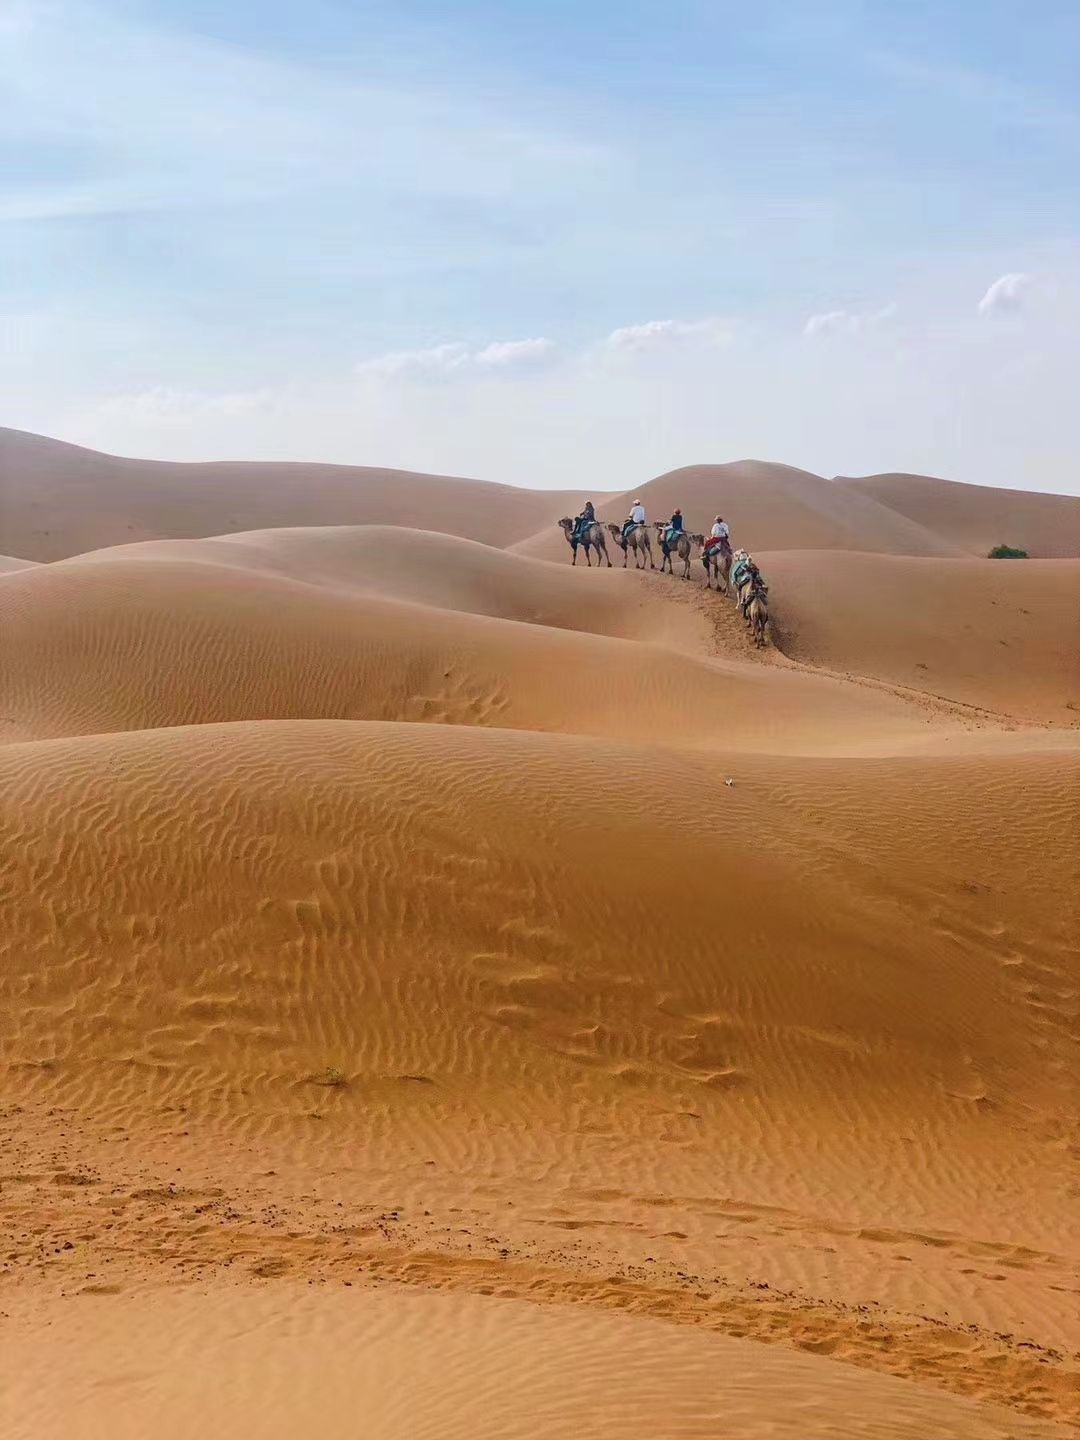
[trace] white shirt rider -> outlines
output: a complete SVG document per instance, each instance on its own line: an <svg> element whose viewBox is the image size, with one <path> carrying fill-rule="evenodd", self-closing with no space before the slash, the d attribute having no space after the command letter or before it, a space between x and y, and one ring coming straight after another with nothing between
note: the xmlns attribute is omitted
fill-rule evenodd
<svg viewBox="0 0 1080 1440"><path fill-rule="evenodd" d="M713 525L711 531L711 538L718 539L728 539L730 535L729 527L723 520L717 520Z"/></svg>
<svg viewBox="0 0 1080 1440"><path fill-rule="evenodd" d="M644 525L646 522L646 513L645 508L639 501L632 506L630 513L629 518L635 525Z"/></svg>

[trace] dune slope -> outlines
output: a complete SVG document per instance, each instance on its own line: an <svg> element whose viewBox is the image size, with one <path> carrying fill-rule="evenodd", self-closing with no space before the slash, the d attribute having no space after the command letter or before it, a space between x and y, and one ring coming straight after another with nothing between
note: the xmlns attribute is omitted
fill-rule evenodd
<svg viewBox="0 0 1080 1440"><path fill-rule="evenodd" d="M865 744L883 736L919 738L928 717L894 697L853 689L810 674L791 676L757 663L730 606L709 613L667 603L667 591L628 574L581 576L442 537L378 531L264 540L125 547L10 575L0 585L0 624L6 637L6 661L0 683L3 739L16 740L220 721L298 718L387 719L659 739L664 743L791 750L835 748L845 735ZM398 563L365 564L343 578L341 543L352 558L394 547ZM722 659L706 658L719 622L728 647ZM415 554L417 570L401 575L401 554ZM445 607L396 597L444 598Z"/></svg>
<svg viewBox="0 0 1080 1440"><path fill-rule="evenodd" d="M196 537L268 527L358 523L414 525L473 537L487 544L505 545L535 532L548 518L580 504L579 496L557 491L538 491L479 481L375 468L295 463L225 462L198 464L139 460L111 456L23 432L0 428L0 550L42 562L137 539Z"/></svg>
<svg viewBox="0 0 1080 1440"><path fill-rule="evenodd" d="M605 520L622 521L634 497L642 499L651 520L666 519L677 505L681 507L689 530L706 532L719 512L730 524L734 542L754 551L776 549L843 549L915 556L952 556L963 552L954 543L857 489L846 490L817 475L785 465L747 460L728 464L686 466L660 476L621 496L598 499L598 514ZM538 558L559 559L569 554L561 533L550 524L535 535L518 542L513 548Z"/></svg>
<svg viewBox="0 0 1080 1440"><path fill-rule="evenodd" d="M468 1289L496 1282L511 1292L621 1304L619 1296L693 1324L703 1304L721 1330L796 1343L1053 1417L1070 1384L1063 1356L1077 1239L1067 1200L1072 919L1054 905L1078 860L1068 827L1077 763L1070 753L869 762L740 757L735 788L722 785L730 763L570 737L400 724L292 722L196 727L8 746L0 755L13 832L4 845L3 1080L12 1167L26 1178L0 1198L14 1234L38 1213L56 1249L44 1255L31 1230L13 1249L14 1267L45 1265L58 1283L105 1270L114 1284L232 1265L355 1277L383 1254L390 1274ZM874 1301L890 1347L859 1331L857 1306ZM237 1227L207 1225L220 1200Z"/></svg>
<svg viewBox="0 0 1080 1440"><path fill-rule="evenodd" d="M837 553L782 552L758 557L770 581L776 638L786 654L803 662L871 677L1008 715L1075 726L1080 723L1080 561L1035 561L1003 568L1003 562L936 560Z"/></svg>
<svg viewBox="0 0 1080 1440"><path fill-rule="evenodd" d="M363 1294L276 1286L240 1294L221 1287L198 1299L184 1293L130 1300L82 1300L93 1324L75 1329L70 1310L46 1307L35 1319L39 1328L9 1354L14 1382L0 1401L7 1440L154 1434L160 1440L242 1433L257 1440L278 1440L315 1431L326 1440L354 1440L359 1412L366 1440L401 1440L402 1435L447 1440L576 1440L586 1434L621 1440L660 1435L676 1440L801 1440L808 1434L842 1432L853 1440L923 1440L927 1434L962 1436L966 1440L1047 1440L1049 1426L951 1396L928 1396L889 1377L853 1374L831 1360L676 1330L650 1318L557 1312L502 1298L421 1295L395 1286ZM162 1345L178 1360L160 1388L114 1383L115 1355L122 1352L135 1374L155 1373ZM63 1389L52 1383L51 1360L58 1360L68 1378Z"/></svg>
<svg viewBox="0 0 1080 1440"><path fill-rule="evenodd" d="M924 526L966 552L983 557L998 543L1026 549L1033 558L1080 558L1080 497L1056 495L961 483L922 475L892 473L857 478L837 477L837 484L848 491L886 506L916 524Z"/></svg>

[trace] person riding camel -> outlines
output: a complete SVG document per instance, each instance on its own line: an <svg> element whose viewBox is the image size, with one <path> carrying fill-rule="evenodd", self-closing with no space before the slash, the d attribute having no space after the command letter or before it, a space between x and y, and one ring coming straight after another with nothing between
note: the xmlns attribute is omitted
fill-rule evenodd
<svg viewBox="0 0 1080 1440"><path fill-rule="evenodd" d="M630 510L628 517L622 528L622 534L624 543L632 530L638 526L646 524L646 511L640 499L635 499Z"/></svg>
<svg viewBox="0 0 1080 1440"><path fill-rule="evenodd" d="M746 587L742 597L741 607L745 618L751 600L756 593L767 597L768 588L758 567L752 558L747 556L739 585L740 590Z"/></svg>
<svg viewBox="0 0 1080 1440"><path fill-rule="evenodd" d="M586 528L595 523L596 519L593 502L590 500L585 502L582 512L575 518L574 533L574 539L580 541Z"/></svg>
<svg viewBox="0 0 1080 1440"><path fill-rule="evenodd" d="M718 515L713 523L710 534L703 548L702 561L704 568L708 569L712 552L718 548L722 557L727 558L731 556L730 531L722 516Z"/></svg>
<svg viewBox="0 0 1080 1440"><path fill-rule="evenodd" d="M677 538L684 530L684 523L681 508L676 508L670 519L663 539L662 548L666 556L669 545L674 544Z"/></svg>

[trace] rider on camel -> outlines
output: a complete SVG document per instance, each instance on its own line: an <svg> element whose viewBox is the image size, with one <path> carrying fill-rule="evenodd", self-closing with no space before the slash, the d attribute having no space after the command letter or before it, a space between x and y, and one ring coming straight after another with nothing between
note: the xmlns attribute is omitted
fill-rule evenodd
<svg viewBox="0 0 1080 1440"><path fill-rule="evenodd" d="M662 541L662 550L667 556L669 546L675 543L677 537L684 532L684 523L681 508L675 508L669 522Z"/></svg>
<svg viewBox="0 0 1080 1440"><path fill-rule="evenodd" d="M739 588L742 593L741 608L745 617L752 597L757 594L767 597L768 588L758 567L752 558L748 556L744 565L744 570L739 582Z"/></svg>
<svg viewBox="0 0 1080 1440"><path fill-rule="evenodd" d="M702 561L704 567L708 569L712 552L719 546L720 553L725 559L731 556L730 531L722 516L718 515L713 524L710 535L703 548Z"/></svg>
<svg viewBox="0 0 1080 1440"><path fill-rule="evenodd" d="M591 500L585 502L582 512L575 518L574 533L574 538L580 540L588 526L596 522L596 518L593 503Z"/></svg>
<svg viewBox="0 0 1080 1440"><path fill-rule="evenodd" d="M635 499L630 510L628 517L622 528L622 535L625 542L629 534L635 527L646 524L646 511L640 499Z"/></svg>

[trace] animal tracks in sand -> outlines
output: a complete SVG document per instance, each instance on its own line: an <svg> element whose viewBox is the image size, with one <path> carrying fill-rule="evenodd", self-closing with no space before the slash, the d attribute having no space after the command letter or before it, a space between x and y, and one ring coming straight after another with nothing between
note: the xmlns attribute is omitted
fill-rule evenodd
<svg viewBox="0 0 1080 1440"><path fill-rule="evenodd" d="M450 669L443 673L442 684L435 684L430 693L415 694L409 697L400 718L407 721L456 725L490 726L500 724L511 702L509 691L505 684L495 682L480 684L466 672Z"/></svg>

